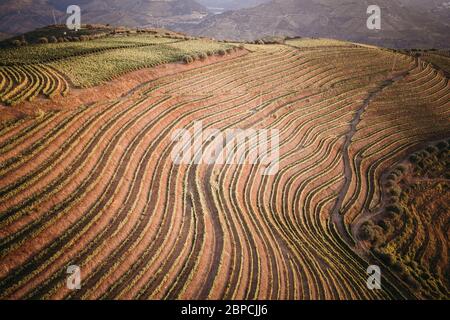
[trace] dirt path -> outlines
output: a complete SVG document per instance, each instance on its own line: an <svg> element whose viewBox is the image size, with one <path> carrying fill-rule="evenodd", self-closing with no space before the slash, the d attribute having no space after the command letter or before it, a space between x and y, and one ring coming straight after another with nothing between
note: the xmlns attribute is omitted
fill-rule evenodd
<svg viewBox="0 0 450 320"><path fill-rule="evenodd" d="M346 226L344 220L344 216L341 212L342 206L349 189L352 179L352 175L351 160L349 154L349 148L354 136L357 131L357 127L361 120L361 116L366 110L371 102L386 88L403 79L409 74L410 70L408 70L398 75L393 75L384 81L369 94L361 106L357 111L353 119L350 123L350 130L345 135L345 141L342 152L343 153L344 171L345 181L334 206L331 214L332 220L336 227L340 235L350 247L354 248L355 243ZM359 165L362 159L356 159L357 165Z"/></svg>

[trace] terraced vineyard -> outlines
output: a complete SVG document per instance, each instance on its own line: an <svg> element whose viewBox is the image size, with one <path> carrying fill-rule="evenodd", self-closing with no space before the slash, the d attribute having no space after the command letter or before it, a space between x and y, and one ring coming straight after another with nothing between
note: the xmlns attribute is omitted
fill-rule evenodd
<svg viewBox="0 0 450 320"><path fill-rule="evenodd" d="M438 68L445 72L445 73L448 77L450 74L450 52L448 51L435 51L437 52L426 53L422 55L422 59L433 64L434 65Z"/></svg>
<svg viewBox="0 0 450 320"><path fill-rule="evenodd" d="M0 101L8 105L14 105L26 100L33 101L38 95L42 94L50 98L58 94L65 96L69 90L69 86L65 78L53 68L44 64L37 64L35 65L12 66L4 67L0 66Z"/></svg>
<svg viewBox="0 0 450 320"><path fill-rule="evenodd" d="M448 79L430 65L408 55L351 44L319 43L302 46L300 42L287 45L246 45L249 54L165 76L143 84L120 99L81 106L73 110L54 111L5 123L0 130L0 296L4 299L132 299L383 299L428 297L430 289L412 283L374 254L374 250L357 236L361 227L384 203L381 179L385 172L425 142L450 137L450 88ZM280 133L280 170L272 176L260 175L260 164L176 165L170 156L176 143L172 138L177 129L191 129L197 121L202 121L204 129L278 129ZM368 264L383 265L383 290L369 290L366 285ZM67 267L78 265L83 273L81 290L71 290L66 287ZM440 239L442 259L448 259L442 249L448 247L448 214L447 210L446 231ZM450 297L448 284L443 283L438 291L446 300ZM422 269L427 260L419 260L411 268ZM204 140L202 149L211 148L211 141ZM257 148L255 140L249 139L251 151Z"/></svg>
<svg viewBox="0 0 450 320"><path fill-rule="evenodd" d="M84 42L35 45L25 48L14 48L0 49L0 102L7 105L15 105L25 101L33 101L37 96L42 95L51 98L57 95L65 96L70 88L68 82L77 87L91 87L113 79L125 73L139 69L153 67L165 63L181 61L185 55L196 55L203 53L217 54L221 50L231 50L234 46L206 40L198 40L181 37L173 37L169 38L160 36L136 35L128 37L122 36Z"/></svg>

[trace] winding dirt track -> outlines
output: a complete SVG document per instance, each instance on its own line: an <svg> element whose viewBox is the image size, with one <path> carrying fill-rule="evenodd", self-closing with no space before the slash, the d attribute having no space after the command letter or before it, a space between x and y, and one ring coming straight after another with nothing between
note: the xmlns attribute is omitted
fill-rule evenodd
<svg viewBox="0 0 450 320"><path fill-rule="evenodd" d="M0 298L73 299L384 299L415 296L401 281L391 275L382 291L370 291L366 286L367 255L356 250L351 227L357 217L376 206L380 200L378 182L382 171L409 149L435 136L448 135L450 128L450 88L447 80L430 66L388 51L359 47L322 48L308 51L285 46L254 46L249 54L145 81L127 95L63 111L53 111L37 118L27 117L0 128ZM261 176L262 164L228 165L175 165L170 155L176 143L171 138L176 129L192 130L197 121L202 121L204 129L278 129L280 133L280 169L274 176ZM66 286L67 268L71 265L81 266L82 290L71 291ZM256 136L234 147L238 149L250 148L247 158L258 148ZM211 149L214 145L208 140L203 142L203 150Z"/></svg>
<svg viewBox="0 0 450 320"><path fill-rule="evenodd" d="M352 180L351 160L349 154L349 147L357 131L357 128L361 120L363 114L369 106L372 101L376 99L377 95L394 83L403 79L409 74L409 70L403 72L399 75L393 76L387 79L373 91L369 93L369 94L355 114L350 124L350 129L345 136L345 141L342 152L343 154L344 170L345 182L341 190L338 198L332 212L333 221L342 236L348 244L354 245L353 239L351 237L347 232L342 213L341 211L344 200L348 192L351 180ZM356 159L357 163L358 159Z"/></svg>

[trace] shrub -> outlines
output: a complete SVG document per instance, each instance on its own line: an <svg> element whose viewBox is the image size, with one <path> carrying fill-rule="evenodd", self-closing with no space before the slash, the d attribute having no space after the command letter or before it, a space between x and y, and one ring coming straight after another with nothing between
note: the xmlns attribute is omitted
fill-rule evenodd
<svg viewBox="0 0 450 320"><path fill-rule="evenodd" d="M392 233L392 232L394 228L392 224L389 220L381 220L378 224L384 231L384 232L388 234Z"/></svg>
<svg viewBox="0 0 450 320"><path fill-rule="evenodd" d="M385 243L385 235L382 228L380 226L376 225L375 225L372 230L372 237L371 242L374 247L378 247L384 243Z"/></svg>
<svg viewBox="0 0 450 320"><path fill-rule="evenodd" d="M395 215L399 215L402 214L403 210L402 209L399 205L395 204L396 205L391 205L386 208L386 211L389 213L391 213Z"/></svg>
<svg viewBox="0 0 450 320"><path fill-rule="evenodd" d="M400 216L394 213L390 212L391 213L387 213L386 216L389 221L395 230L399 230L402 226L403 225L403 221L400 217Z"/></svg>
<svg viewBox="0 0 450 320"><path fill-rule="evenodd" d="M397 166L396 169L398 171L402 174L403 174L407 171L407 167L403 164L401 164Z"/></svg>
<svg viewBox="0 0 450 320"><path fill-rule="evenodd" d="M449 147L448 146L447 142L443 141L441 143L440 141L437 145L437 148L441 150L445 150Z"/></svg>
<svg viewBox="0 0 450 320"><path fill-rule="evenodd" d="M373 222L371 221L366 221L361 225L360 234L360 238L363 240L370 240L373 226Z"/></svg>
<svg viewBox="0 0 450 320"><path fill-rule="evenodd" d="M403 276L407 274L408 272L407 267L400 261L396 261L392 266L393 270L394 270L399 273L399 274Z"/></svg>
<svg viewBox="0 0 450 320"><path fill-rule="evenodd" d="M227 48L226 51L227 54L229 54L233 52L233 49L231 48Z"/></svg>
<svg viewBox="0 0 450 320"><path fill-rule="evenodd" d="M431 155L430 154L428 151L424 150L420 152L420 154L422 157L423 158L427 158Z"/></svg>
<svg viewBox="0 0 450 320"><path fill-rule="evenodd" d="M256 43L256 44L263 45L266 43L262 40L258 40Z"/></svg>
<svg viewBox="0 0 450 320"><path fill-rule="evenodd" d="M425 281L429 280L431 277L431 275L430 274L426 272L422 272L420 276L421 279Z"/></svg>
<svg viewBox="0 0 450 320"><path fill-rule="evenodd" d="M394 186L394 183L392 181L388 181L385 183L385 187L388 188L390 188Z"/></svg>
<svg viewBox="0 0 450 320"><path fill-rule="evenodd" d="M189 64L193 62L194 62L194 58L193 57L189 55L185 55L183 58L183 62L187 64Z"/></svg>
<svg viewBox="0 0 450 320"><path fill-rule="evenodd" d="M406 192L402 192L400 196L400 201L404 203L407 203L409 199L409 197L407 193Z"/></svg>
<svg viewBox="0 0 450 320"><path fill-rule="evenodd" d="M421 159L419 155L418 154L414 154L409 157L409 161L414 164L420 161Z"/></svg>
<svg viewBox="0 0 450 320"><path fill-rule="evenodd" d="M401 194L401 188L397 186L393 186L392 188L388 189L389 190L387 192L389 196L394 197L399 197Z"/></svg>
<svg viewBox="0 0 450 320"><path fill-rule="evenodd" d="M220 49L219 51L218 49L218 53L221 57L222 56L226 55L226 51L224 49Z"/></svg>
<svg viewBox="0 0 450 320"><path fill-rule="evenodd" d="M396 263L396 257L393 255L389 253L384 252L377 249L375 249L374 252L383 262L389 266L391 266Z"/></svg>
<svg viewBox="0 0 450 320"><path fill-rule="evenodd" d="M22 35L20 39L20 46L26 46L28 45L28 41L26 39L24 35Z"/></svg>
<svg viewBox="0 0 450 320"><path fill-rule="evenodd" d="M420 288L420 284L418 282L411 274L407 273L406 273L403 278L404 278L405 282L409 285L415 290L419 289Z"/></svg>
<svg viewBox="0 0 450 320"><path fill-rule="evenodd" d="M49 39L49 42L52 43L57 43L58 41L56 37L55 36L51 36Z"/></svg>
<svg viewBox="0 0 450 320"><path fill-rule="evenodd" d="M17 40L13 40L11 43L12 45L16 47L20 47L22 44L22 42L21 41L16 39Z"/></svg>
<svg viewBox="0 0 450 320"><path fill-rule="evenodd" d="M47 38L46 37L42 37L38 39L38 43L43 44L47 44L49 42Z"/></svg>
<svg viewBox="0 0 450 320"><path fill-rule="evenodd" d="M360 235L361 239L370 241L375 247L377 247L384 242L385 238L384 237L383 230L380 226L376 225L374 225L372 221L369 221L364 223L361 227L360 231Z"/></svg>
<svg viewBox="0 0 450 320"><path fill-rule="evenodd" d="M431 154L437 153L439 151L437 147L433 146L429 146L426 148L427 149L425 150Z"/></svg>
<svg viewBox="0 0 450 320"><path fill-rule="evenodd" d="M205 53L200 53L198 56L200 60L204 60L209 56Z"/></svg>
<svg viewBox="0 0 450 320"><path fill-rule="evenodd" d="M390 173L387 178L387 181L395 182L397 181L397 177L394 173Z"/></svg>
<svg viewBox="0 0 450 320"><path fill-rule="evenodd" d="M422 169L425 169L425 165L424 161L421 161L417 163L417 165L420 169L424 170Z"/></svg>

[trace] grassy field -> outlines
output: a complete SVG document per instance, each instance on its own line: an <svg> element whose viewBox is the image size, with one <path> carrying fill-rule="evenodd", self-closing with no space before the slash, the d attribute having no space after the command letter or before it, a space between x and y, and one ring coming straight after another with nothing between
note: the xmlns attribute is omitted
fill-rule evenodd
<svg viewBox="0 0 450 320"><path fill-rule="evenodd" d="M109 50L134 47L141 47L173 42L181 39L164 38L159 37L140 35L126 37L121 36L78 42L73 42L53 43L37 45L32 45L25 47L0 49L2 59L0 64L5 66L31 64L42 63L65 59L75 56L79 56L91 54Z"/></svg>
<svg viewBox="0 0 450 320"><path fill-rule="evenodd" d="M353 44L349 42L331 39L317 38L319 39L305 38L298 38L300 39L296 39L286 40L286 44L294 46L300 48L305 48L324 47L345 46L352 46Z"/></svg>
<svg viewBox="0 0 450 320"><path fill-rule="evenodd" d="M212 55L235 48L231 45L207 40L192 40L188 38L171 36L170 38L159 35L142 35L138 34L129 36L112 36L105 38L79 42L68 42L49 44L30 45L25 47L0 49L1 62L0 67L0 102L10 105L18 104L26 100L30 101L39 95L53 96L57 94L66 95L70 87L66 82L65 78L69 79L72 84L78 87L88 87L100 84L130 71L156 66L161 64L182 61L184 57L189 56L195 60L199 54Z"/></svg>
<svg viewBox="0 0 450 320"><path fill-rule="evenodd" d="M173 41L165 42L165 38L155 38L154 41L159 44L150 46L111 50L97 54L66 59L51 64L49 65L69 77L73 84L79 87L87 87L99 84L133 70L144 68L153 67L161 64L180 61L187 55L193 56L210 51L215 55L220 49L224 50L232 47L231 45L223 44L206 40ZM127 43L139 43L140 38L139 36ZM151 41L144 36L143 43L151 43Z"/></svg>

